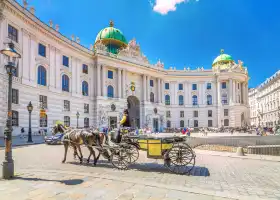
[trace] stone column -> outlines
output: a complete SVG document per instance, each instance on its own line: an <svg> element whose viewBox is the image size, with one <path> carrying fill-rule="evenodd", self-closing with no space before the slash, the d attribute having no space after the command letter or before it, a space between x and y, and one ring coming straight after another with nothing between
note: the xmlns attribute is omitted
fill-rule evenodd
<svg viewBox="0 0 280 200"><path fill-rule="evenodd" d="M77 71L79 66L77 66L77 61L74 57L72 60L71 58L72 63L71 68L72 66L72 73L73 71L72 76L72 93L77 93L77 87L78 87L80 86L77 81L77 75L76 71Z"/></svg>
<svg viewBox="0 0 280 200"><path fill-rule="evenodd" d="M126 94L125 95L126 89L126 71L124 68L122 71L122 98L125 98Z"/></svg>
<svg viewBox="0 0 280 200"><path fill-rule="evenodd" d="M189 105L189 97L188 93L189 89L188 86L188 82L185 82L183 86L184 88L184 103L185 105Z"/></svg>
<svg viewBox="0 0 280 200"><path fill-rule="evenodd" d="M55 70L56 78L55 76L56 89L60 90L62 89L61 86L62 82L61 84L61 78L62 78L60 73L61 61L61 54L59 50L57 49L56 48L55 55Z"/></svg>
<svg viewBox="0 0 280 200"><path fill-rule="evenodd" d="M218 101L217 100L217 82L215 77L215 80L211 82L212 86L213 96L212 102L213 100L213 105L215 105L216 106Z"/></svg>
<svg viewBox="0 0 280 200"><path fill-rule="evenodd" d="M244 101L247 106L248 102L248 85L246 81L245 83L245 87L244 85L245 92L243 93L245 93L244 98L245 96L245 101Z"/></svg>
<svg viewBox="0 0 280 200"><path fill-rule="evenodd" d="M38 47L37 49L37 43L35 35L31 35L30 40L30 72L29 70L30 76L30 81L34 81L36 80L36 76L35 74L37 70L36 69L37 65L36 67L36 59L35 61L37 53L36 49L37 51Z"/></svg>
<svg viewBox="0 0 280 200"><path fill-rule="evenodd" d="M117 71L118 75L117 83L118 87L118 98L121 98L122 86L122 76L121 78L122 69L118 68L118 73Z"/></svg>
<svg viewBox="0 0 280 200"><path fill-rule="evenodd" d="M101 96L101 65L99 64L97 64L96 69L96 73L97 79L95 80L97 80L96 84L97 90L96 89L97 93L97 96Z"/></svg>
<svg viewBox="0 0 280 200"><path fill-rule="evenodd" d="M147 86L147 97L146 95L147 98L146 99L149 103L150 101L150 76L147 76L146 84Z"/></svg>
<svg viewBox="0 0 280 200"><path fill-rule="evenodd" d="M233 103L236 103L236 82L237 81L233 80L233 89L232 93L233 97L232 100L233 98Z"/></svg>
<svg viewBox="0 0 280 200"><path fill-rule="evenodd" d="M107 88L106 84L107 76L106 77L107 73L107 67L104 65L102 65L102 96L105 97L107 96ZM116 94L114 91L114 98Z"/></svg>
<svg viewBox="0 0 280 200"><path fill-rule="evenodd" d="M233 102L233 80L231 79L229 79L229 104L232 104Z"/></svg>
<svg viewBox="0 0 280 200"><path fill-rule="evenodd" d="M165 104L165 93L164 95L165 88L165 84L164 80L161 80L161 84L162 82L161 87L161 91L162 99L162 103Z"/></svg>
<svg viewBox="0 0 280 200"><path fill-rule="evenodd" d="M23 30L22 29L23 35L22 33L23 37L22 57L23 67L23 74L22 72L23 79L29 80L29 73L30 69L29 58L30 54L29 49L30 51L29 46L29 36L27 31ZM2 41L1 43L3 43ZM6 29L5 30L6 32Z"/></svg>
<svg viewBox="0 0 280 200"><path fill-rule="evenodd" d="M157 78L157 102L160 103L161 101L161 91L160 93L161 87L160 80L161 79Z"/></svg>
<svg viewBox="0 0 280 200"><path fill-rule="evenodd" d="M143 91L143 101L146 101L146 94L147 96L146 87L146 77L144 74L142 77Z"/></svg>
<svg viewBox="0 0 280 200"><path fill-rule="evenodd" d="M77 79L76 83L75 83L72 81L73 82L69 85L73 84L76 84L77 85L76 90L77 90L77 94L80 94L78 95L82 94L82 87L81 78L80 76L82 68L81 65L81 60L77 59L76 62L77 67L76 68L76 79L77 77L76 81Z"/></svg>
<svg viewBox="0 0 280 200"><path fill-rule="evenodd" d="M179 101L178 96L178 83L177 82L173 82L172 85L173 90L174 92L174 96L173 94L172 96L173 92L171 90L171 100L174 99L172 102L173 102L173 105L178 105ZM172 97L173 96L173 99Z"/></svg>
<svg viewBox="0 0 280 200"><path fill-rule="evenodd" d="M203 83L199 82L198 85L198 95L199 93L198 98L198 102L199 106L202 106L203 104L203 92L202 94L203 90Z"/></svg>
<svg viewBox="0 0 280 200"><path fill-rule="evenodd" d="M217 84L216 82L217 86L217 104L220 105L221 105L221 93L220 92L221 88L221 84L218 80L217 78Z"/></svg>
<svg viewBox="0 0 280 200"><path fill-rule="evenodd" d="M245 84L246 83L242 82L241 88L242 90L241 91L242 95L241 93L242 97L241 100L242 98L242 102L240 103L244 104L245 102Z"/></svg>

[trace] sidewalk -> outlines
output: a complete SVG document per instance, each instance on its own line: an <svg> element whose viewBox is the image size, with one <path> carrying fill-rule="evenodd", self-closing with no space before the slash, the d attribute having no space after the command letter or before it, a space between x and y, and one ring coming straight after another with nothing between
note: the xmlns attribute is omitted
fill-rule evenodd
<svg viewBox="0 0 280 200"><path fill-rule="evenodd" d="M17 137L12 137L12 145L14 146L18 146L29 145L31 144L29 143L27 143L28 137L26 136L23 138L18 137L20 136L15 136ZM40 144L44 143L44 136L32 136L33 143L31 143L32 144ZM0 137L0 149L5 146L4 139L3 137Z"/></svg>
<svg viewBox="0 0 280 200"><path fill-rule="evenodd" d="M245 154L245 156L237 156L236 153L228 152L224 152L214 151L206 150L194 149L195 153L197 154L204 155L219 156L226 157L237 158L246 159L259 160L272 161L276 162L280 162L280 156L275 156L263 155L249 154Z"/></svg>

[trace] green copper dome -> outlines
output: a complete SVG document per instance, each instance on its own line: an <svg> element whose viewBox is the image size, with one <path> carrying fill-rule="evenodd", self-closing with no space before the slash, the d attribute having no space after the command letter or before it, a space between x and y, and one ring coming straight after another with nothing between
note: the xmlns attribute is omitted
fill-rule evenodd
<svg viewBox="0 0 280 200"><path fill-rule="evenodd" d="M212 65L216 65L215 64L224 62L225 63L232 62L234 61L232 57L230 55L226 54L224 54L224 50L221 50L221 54L214 60Z"/></svg>
<svg viewBox="0 0 280 200"><path fill-rule="evenodd" d="M109 52L116 54L120 48L128 46L126 45L128 44L126 39L122 32L118 29L113 27L114 25L112 21L110 21L110 26L103 29L99 32L96 38L95 43L95 44L100 41L105 45L107 46Z"/></svg>

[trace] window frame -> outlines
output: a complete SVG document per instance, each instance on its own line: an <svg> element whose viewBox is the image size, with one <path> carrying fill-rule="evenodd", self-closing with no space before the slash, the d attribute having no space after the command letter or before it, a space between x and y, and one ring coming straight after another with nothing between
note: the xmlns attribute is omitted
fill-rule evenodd
<svg viewBox="0 0 280 200"><path fill-rule="evenodd" d="M71 123L71 119L70 116L64 116L64 126L70 127Z"/></svg>
<svg viewBox="0 0 280 200"><path fill-rule="evenodd" d="M154 87L154 83L153 79L150 79L150 87Z"/></svg>
<svg viewBox="0 0 280 200"><path fill-rule="evenodd" d="M206 100L207 98L207 105L212 105L213 104L213 100L212 95L208 94ZM209 98L210 96L211 100L210 102L208 98Z"/></svg>
<svg viewBox="0 0 280 200"><path fill-rule="evenodd" d="M47 52L47 49L45 48L47 48L44 44L40 43L38 43L38 55L43 57L46 58L47 54L46 56ZM43 52L42 50L43 47Z"/></svg>
<svg viewBox="0 0 280 200"><path fill-rule="evenodd" d="M107 88L107 97L110 98L114 98L114 87L112 85L108 85ZM110 90L109 91L109 89L110 89Z"/></svg>
<svg viewBox="0 0 280 200"><path fill-rule="evenodd" d="M88 115L89 111L89 104L84 103L84 113L87 113Z"/></svg>
<svg viewBox="0 0 280 200"><path fill-rule="evenodd" d="M17 28L16 28L10 24L8 24L8 38L17 43L18 43L19 36L18 38L19 35L19 32ZM11 30L12 32L9 31Z"/></svg>
<svg viewBox="0 0 280 200"><path fill-rule="evenodd" d="M47 98L48 100L47 96L43 95L39 95L39 104L41 105L39 105L41 109L47 109L48 107L48 102Z"/></svg>
<svg viewBox="0 0 280 200"><path fill-rule="evenodd" d="M45 128L48 127L48 117L46 114L45 117L41 117L40 115L39 122L39 127Z"/></svg>
<svg viewBox="0 0 280 200"><path fill-rule="evenodd" d="M114 79L114 72L112 70L108 70L107 73L107 78L110 79Z"/></svg>
<svg viewBox="0 0 280 200"><path fill-rule="evenodd" d="M88 65L84 64L82 66L82 70L83 74L88 74Z"/></svg>
<svg viewBox="0 0 280 200"><path fill-rule="evenodd" d="M198 84L194 83L192 85L192 90L195 91L197 90L197 85Z"/></svg>
<svg viewBox="0 0 280 200"><path fill-rule="evenodd" d="M213 117L213 111L212 110L208 110L208 117Z"/></svg>
<svg viewBox="0 0 280 200"><path fill-rule="evenodd" d="M208 120L208 127L213 127L213 120ZM209 125L209 122L211 122L211 125Z"/></svg>
<svg viewBox="0 0 280 200"><path fill-rule="evenodd" d="M89 96L89 92L88 83L87 81L83 81L82 84L82 95L85 96Z"/></svg>
<svg viewBox="0 0 280 200"><path fill-rule="evenodd" d="M154 103L154 93L152 92L150 92L150 102Z"/></svg>
<svg viewBox="0 0 280 200"><path fill-rule="evenodd" d="M196 128L200 127L199 126L198 120L194 120L194 127Z"/></svg>
<svg viewBox="0 0 280 200"><path fill-rule="evenodd" d="M169 90L170 88L170 84L169 83L165 83L165 90Z"/></svg>
<svg viewBox="0 0 280 200"><path fill-rule="evenodd" d="M229 125L229 119L224 119L224 124L222 124L226 127L230 126ZM226 122L227 122L227 123L226 124Z"/></svg>
<svg viewBox="0 0 280 200"><path fill-rule="evenodd" d="M206 88L207 90L211 90L212 88L212 84L211 83L207 83ZM210 87L209 88L209 86L210 86Z"/></svg>
<svg viewBox="0 0 280 200"><path fill-rule="evenodd" d="M19 126L19 112L14 110L12 110L12 126Z"/></svg>
<svg viewBox="0 0 280 200"><path fill-rule="evenodd" d="M166 125L167 128L171 128L171 121L169 120L167 120Z"/></svg>
<svg viewBox="0 0 280 200"><path fill-rule="evenodd" d="M71 105L69 100L64 100L64 111L70 111L71 109Z"/></svg>
<svg viewBox="0 0 280 200"><path fill-rule="evenodd" d="M165 105L170 105L170 95L166 94L168 95L165 95ZM167 98L168 96L168 100Z"/></svg>
<svg viewBox="0 0 280 200"><path fill-rule="evenodd" d="M37 84L41 85L42 86L47 86L47 70L43 65L39 65L37 69Z"/></svg>
<svg viewBox="0 0 280 200"><path fill-rule="evenodd" d="M84 119L84 128L89 128L89 119L90 118L86 117Z"/></svg>
<svg viewBox="0 0 280 200"><path fill-rule="evenodd" d="M184 118L184 111L180 111L180 118Z"/></svg>
<svg viewBox="0 0 280 200"><path fill-rule="evenodd" d="M193 95L192 98L192 105L194 106L198 105L198 99L197 95Z"/></svg>
<svg viewBox="0 0 280 200"><path fill-rule="evenodd" d="M184 105L184 96L183 95L179 95L178 99L179 103L178 101L179 105L182 105L180 106ZM181 98L183 99L180 99Z"/></svg>
<svg viewBox="0 0 280 200"><path fill-rule="evenodd" d="M66 92L70 92L70 79L68 75L67 74L63 74L62 77L62 91Z"/></svg>
<svg viewBox="0 0 280 200"><path fill-rule="evenodd" d="M185 121L184 120L180 120L180 128L184 128L185 126Z"/></svg>
<svg viewBox="0 0 280 200"><path fill-rule="evenodd" d="M199 118L198 117L198 112L199 111L195 110L193 112L193 117Z"/></svg>
<svg viewBox="0 0 280 200"><path fill-rule="evenodd" d="M170 118L171 116L171 111L166 111L166 117Z"/></svg>
<svg viewBox="0 0 280 200"><path fill-rule="evenodd" d="M223 89L227 89L227 82L223 81L225 82L221 82L221 88Z"/></svg>
<svg viewBox="0 0 280 200"><path fill-rule="evenodd" d="M12 103L15 104L19 104L19 90L17 89L12 88Z"/></svg>
<svg viewBox="0 0 280 200"><path fill-rule="evenodd" d="M62 65L66 67L69 67L69 57L65 55L64 54L62 59ZM66 61L67 61L67 62ZM66 62L66 63L65 63Z"/></svg>
<svg viewBox="0 0 280 200"><path fill-rule="evenodd" d="M224 117L228 117L229 115L229 109L224 109Z"/></svg>
<svg viewBox="0 0 280 200"><path fill-rule="evenodd" d="M178 89L179 91L183 91L184 89L183 84L181 83L178 84ZM181 86L183 87L180 87Z"/></svg>

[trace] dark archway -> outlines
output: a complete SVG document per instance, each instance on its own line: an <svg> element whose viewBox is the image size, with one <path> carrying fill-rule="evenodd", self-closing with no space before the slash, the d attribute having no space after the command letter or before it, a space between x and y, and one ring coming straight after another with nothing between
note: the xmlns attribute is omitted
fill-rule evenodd
<svg viewBox="0 0 280 200"><path fill-rule="evenodd" d="M129 118L130 122L132 128L136 128L136 127L140 128L140 102L138 98L134 96L129 96L127 99L127 105L129 114Z"/></svg>

